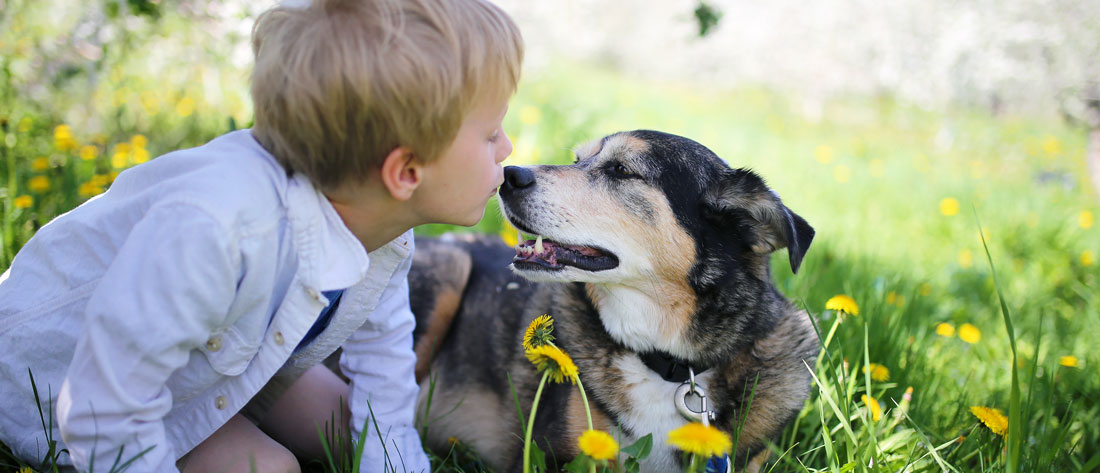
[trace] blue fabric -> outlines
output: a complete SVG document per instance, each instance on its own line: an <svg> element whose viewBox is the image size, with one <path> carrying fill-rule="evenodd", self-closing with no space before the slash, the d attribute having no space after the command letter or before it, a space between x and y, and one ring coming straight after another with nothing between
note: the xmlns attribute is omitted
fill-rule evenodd
<svg viewBox="0 0 1100 473"><path fill-rule="evenodd" d="M328 326L332 316L339 304L340 299L344 291L344 290L323 291L322 293L330 302L321 312L317 319L294 350L296 352L307 345Z"/></svg>
<svg viewBox="0 0 1100 473"><path fill-rule="evenodd" d="M721 457L712 457L707 461L705 471L707 473L726 473L729 466L730 459L728 455Z"/></svg>

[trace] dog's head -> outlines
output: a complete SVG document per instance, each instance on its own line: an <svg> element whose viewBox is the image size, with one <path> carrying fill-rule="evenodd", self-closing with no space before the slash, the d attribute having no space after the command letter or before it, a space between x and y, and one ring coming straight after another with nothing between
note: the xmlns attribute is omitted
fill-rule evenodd
<svg viewBox="0 0 1100 473"><path fill-rule="evenodd" d="M791 269L796 272L815 232L805 221L786 207L757 174L745 169L732 169L705 146L689 139L659 132L642 130L613 134L575 149L576 164L559 166L509 167L505 170L506 179L499 192L504 216L523 233L512 268L531 280L588 282L630 285L632 281L689 280L697 291L722 280L731 272L767 275L767 254L787 247Z"/></svg>

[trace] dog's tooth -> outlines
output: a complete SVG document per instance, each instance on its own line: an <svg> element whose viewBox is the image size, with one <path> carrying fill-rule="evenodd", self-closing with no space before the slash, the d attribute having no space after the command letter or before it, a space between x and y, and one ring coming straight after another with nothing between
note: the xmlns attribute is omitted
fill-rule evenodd
<svg viewBox="0 0 1100 473"><path fill-rule="evenodd" d="M535 252L539 254L543 253L544 247L542 242L543 238L540 234L536 239L535 246Z"/></svg>
<svg viewBox="0 0 1100 473"><path fill-rule="evenodd" d="M517 230L517 242L522 243L523 243L527 240L526 239L522 233L523 232L521 232Z"/></svg>

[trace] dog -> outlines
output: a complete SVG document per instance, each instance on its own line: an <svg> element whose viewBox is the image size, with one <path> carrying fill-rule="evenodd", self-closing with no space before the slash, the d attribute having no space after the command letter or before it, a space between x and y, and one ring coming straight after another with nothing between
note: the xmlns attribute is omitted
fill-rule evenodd
<svg viewBox="0 0 1100 473"><path fill-rule="evenodd" d="M694 391L684 402L690 413L677 406L691 377L706 397L710 423L729 434L740 430L731 459L735 471L757 471L768 456L764 441L776 438L797 415L811 392L811 367L819 350L818 336L807 313L791 304L775 287L770 277L770 254L786 247L791 269L796 273L815 233L810 224L792 211L749 169L733 169L707 148L689 139L653 130L615 133L577 148L574 165L508 166L498 194L503 216L524 235L514 249L490 237L419 238L410 277L410 298L418 326L414 335L420 381L419 416L427 425L426 446L445 455L454 438L471 447L496 471L522 471L523 430L511 388L528 414L540 376L525 356L521 341L530 320L544 313L554 317L556 344L573 358L588 399L595 428L617 435L623 446L652 433L653 451L640 467L645 472L682 471L682 454L666 443L668 432L702 416L701 396ZM580 453L576 438L587 429L585 410L577 386L549 383L544 390L531 436L559 466Z"/></svg>

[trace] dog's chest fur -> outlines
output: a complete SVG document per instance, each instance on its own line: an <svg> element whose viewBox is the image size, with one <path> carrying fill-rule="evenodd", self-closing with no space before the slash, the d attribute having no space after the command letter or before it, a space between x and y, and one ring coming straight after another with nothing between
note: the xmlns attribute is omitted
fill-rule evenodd
<svg viewBox="0 0 1100 473"><path fill-rule="evenodd" d="M658 472L677 471L681 468L677 460L678 454L677 450L668 447L666 441L669 432L681 427L688 422L677 410L674 397L681 383L667 382L651 370L637 356L627 355L615 360L614 365L623 381L621 395L629 401L629 407L621 412L616 413L618 422L628 431L641 434L652 433L653 449L648 459L642 463L642 472ZM696 377L697 384L705 391L713 372L707 372ZM622 444L627 446L638 439L634 436L628 436L624 433Z"/></svg>

